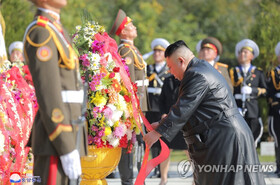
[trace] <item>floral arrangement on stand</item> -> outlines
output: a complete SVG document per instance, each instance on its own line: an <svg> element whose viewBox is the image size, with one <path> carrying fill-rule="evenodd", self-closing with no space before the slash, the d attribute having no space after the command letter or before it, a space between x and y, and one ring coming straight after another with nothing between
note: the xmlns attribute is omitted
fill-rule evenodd
<svg viewBox="0 0 280 185"><path fill-rule="evenodd" d="M139 113L137 95L136 97L137 86L131 82L128 68L117 52L118 50L118 46L114 39L113 39L106 33L104 28L96 23L91 21L85 21L82 25L76 26L76 30L73 36L74 47L79 55L81 76L83 81L88 80L89 87L88 92L88 101L86 118L88 122L88 139L89 145L93 145L98 148L103 147L118 147L127 148L127 152L131 152L133 146L136 140L136 135L140 133L139 122Z"/></svg>
<svg viewBox="0 0 280 185"><path fill-rule="evenodd" d="M30 158L30 149L25 147L28 141L30 134L33 122L37 109L37 102L34 88L32 86L32 80L27 66L22 66L14 66L10 69L5 67L0 67L0 139L0 175L1 181L5 184L9 182L10 172L14 171L23 174L28 168L26 161L28 156Z"/></svg>

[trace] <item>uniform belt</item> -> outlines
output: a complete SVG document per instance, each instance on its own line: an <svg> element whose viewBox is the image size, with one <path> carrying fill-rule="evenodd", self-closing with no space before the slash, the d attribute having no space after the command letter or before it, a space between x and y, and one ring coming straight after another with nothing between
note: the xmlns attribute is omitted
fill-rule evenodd
<svg viewBox="0 0 280 185"><path fill-rule="evenodd" d="M138 85L136 86L148 86L149 84L149 80L147 79L143 80L138 80L134 82Z"/></svg>
<svg viewBox="0 0 280 185"><path fill-rule="evenodd" d="M276 98L280 98L280 93L276 93L275 96Z"/></svg>
<svg viewBox="0 0 280 185"><path fill-rule="evenodd" d="M149 92L147 93L161 94L162 89L160 88L148 87L147 91Z"/></svg>
<svg viewBox="0 0 280 185"><path fill-rule="evenodd" d="M77 91L66 90L61 92L63 102L66 103L83 103L84 97L84 92L83 90Z"/></svg>
<svg viewBox="0 0 280 185"><path fill-rule="evenodd" d="M221 112L213 117L209 120L207 120L203 122L198 123L197 125L192 128L189 129L183 132L186 140L189 136L194 136L196 134L200 134L212 127L214 123L220 120L224 117L226 117L227 118L237 114L240 114L237 108L233 108Z"/></svg>
<svg viewBox="0 0 280 185"><path fill-rule="evenodd" d="M242 100L242 96L244 95L241 94L235 94L234 96L236 100ZM251 94L246 94L246 99L257 99L257 97L251 96L249 95Z"/></svg>

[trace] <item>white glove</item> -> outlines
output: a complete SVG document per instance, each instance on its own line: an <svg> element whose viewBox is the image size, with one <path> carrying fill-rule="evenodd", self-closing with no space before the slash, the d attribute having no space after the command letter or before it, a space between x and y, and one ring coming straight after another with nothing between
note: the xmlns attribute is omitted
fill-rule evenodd
<svg viewBox="0 0 280 185"><path fill-rule="evenodd" d="M244 94L251 94L252 92L252 88L248 86L243 86L241 89L241 93Z"/></svg>
<svg viewBox="0 0 280 185"><path fill-rule="evenodd" d="M67 154L60 156L60 158L64 172L69 178L70 179L78 179L78 178L81 174L81 168L80 157L79 153L77 149L75 149L75 150Z"/></svg>

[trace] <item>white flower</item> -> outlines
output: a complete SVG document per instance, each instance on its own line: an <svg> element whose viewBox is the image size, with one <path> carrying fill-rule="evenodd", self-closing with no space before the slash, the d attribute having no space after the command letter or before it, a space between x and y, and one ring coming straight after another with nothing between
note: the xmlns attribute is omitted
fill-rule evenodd
<svg viewBox="0 0 280 185"><path fill-rule="evenodd" d="M129 129L128 128L126 133L127 135L127 140L131 140L132 136L132 130Z"/></svg>
<svg viewBox="0 0 280 185"><path fill-rule="evenodd" d="M114 146L112 147L117 147L119 144L119 139L114 137L113 134L111 134L107 136L107 139L110 145Z"/></svg>
<svg viewBox="0 0 280 185"><path fill-rule="evenodd" d="M80 31L81 27L79 24L77 27L76 25L76 30L77 32Z"/></svg>
<svg viewBox="0 0 280 185"><path fill-rule="evenodd" d="M121 80L121 78L120 73L115 73L115 77L114 78L118 80L119 83Z"/></svg>
<svg viewBox="0 0 280 185"><path fill-rule="evenodd" d="M0 155L1 155L3 151L4 153L5 142L5 138L1 131L0 132Z"/></svg>
<svg viewBox="0 0 280 185"><path fill-rule="evenodd" d="M111 120L113 122L119 121L119 120L121 117L123 113L123 111L117 110L117 109L114 105L110 104L106 105L113 111L113 114Z"/></svg>
<svg viewBox="0 0 280 185"><path fill-rule="evenodd" d="M118 109L122 111L128 110L127 109L127 105L123 96L119 94L118 93L118 98L119 100L118 105Z"/></svg>
<svg viewBox="0 0 280 185"><path fill-rule="evenodd" d="M100 67L99 63L100 65L100 58L99 54L89 54L88 56L90 61L91 61L90 69L95 70L99 69Z"/></svg>

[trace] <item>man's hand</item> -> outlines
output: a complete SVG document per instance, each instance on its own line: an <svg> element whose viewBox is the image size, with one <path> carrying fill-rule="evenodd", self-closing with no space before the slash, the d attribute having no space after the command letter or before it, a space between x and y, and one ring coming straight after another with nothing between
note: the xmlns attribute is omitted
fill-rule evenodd
<svg viewBox="0 0 280 185"><path fill-rule="evenodd" d="M146 143L149 148L161 137L161 134L160 134L154 130L152 131L151 131L145 135L144 135L143 139L145 143Z"/></svg>
<svg viewBox="0 0 280 185"><path fill-rule="evenodd" d="M155 122L151 124L151 125L154 130L159 126L159 122Z"/></svg>
<svg viewBox="0 0 280 185"><path fill-rule="evenodd" d="M69 178L70 179L75 180L73 179L78 179L78 178L81 174L81 169L80 156L78 150L75 149L75 150L67 154L60 156L61 161L64 172Z"/></svg>

